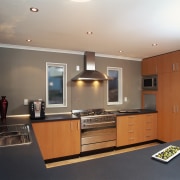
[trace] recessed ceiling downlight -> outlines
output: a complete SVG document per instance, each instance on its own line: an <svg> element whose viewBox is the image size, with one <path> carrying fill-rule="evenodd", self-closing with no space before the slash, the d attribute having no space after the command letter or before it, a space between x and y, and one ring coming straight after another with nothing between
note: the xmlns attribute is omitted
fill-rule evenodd
<svg viewBox="0 0 180 180"><path fill-rule="evenodd" d="M157 43L153 43L152 46L158 46L158 44Z"/></svg>
<svg viewBox="0 0 180 180"><path fill-rule="evenodd" d="M28 42L29 42L33 41L30 39L25 40Z"/></svg>
<svg viewBox="0 0 180 180"><path fill-rule="evenodd" d="M31 7L30 10L32 12L38 12L40 10L37 8Z"/></svg>
<svg viewBox="0 0 180 180"><path fill-rule="evenodd" d="M94 33L91 31L87 31L86 34L88 35L92 35Z"/></svg>

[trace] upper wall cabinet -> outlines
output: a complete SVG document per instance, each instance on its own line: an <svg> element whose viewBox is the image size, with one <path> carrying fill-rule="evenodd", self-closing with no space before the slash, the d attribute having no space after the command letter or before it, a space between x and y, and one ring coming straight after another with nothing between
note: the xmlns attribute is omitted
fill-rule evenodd
<svg viewBox="0 0 180 180"><path fill-rule="evenodd" d="M178 51L177 51L161 55L154 57L147 58L143 59L142 64L142 75L147 75L158 74L172 72L180 72L180 50Z"/></svg>
<svg viewBox="0 0 180 180"><path fill-rule="evenodd" d="M158 69L159 69L158 73L162 73L175 72L179 72L180 70L180 51L176 51L176 52L166 54L162 55L161 54L161 58L158 62Z"/></svg>
<svg viewBox="0 0 180 180"><path fill-rule="evenodd" d="M157 57L153 57L149 58L143 59L142 64L142 75L153 75L158 73L157 61Z"/></svg>

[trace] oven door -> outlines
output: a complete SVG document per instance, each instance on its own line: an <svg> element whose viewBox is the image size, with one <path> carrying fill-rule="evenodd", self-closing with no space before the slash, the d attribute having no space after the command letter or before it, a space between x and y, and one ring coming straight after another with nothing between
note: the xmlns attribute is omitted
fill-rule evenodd
<svg viewBox="0 0 180 180"><path fill-rule="evenodd" d="M110 127L106 128L99 128L85 129L81 131L81 152L90 151L100 149L112 147L116 146L116 127Z"/></svg>

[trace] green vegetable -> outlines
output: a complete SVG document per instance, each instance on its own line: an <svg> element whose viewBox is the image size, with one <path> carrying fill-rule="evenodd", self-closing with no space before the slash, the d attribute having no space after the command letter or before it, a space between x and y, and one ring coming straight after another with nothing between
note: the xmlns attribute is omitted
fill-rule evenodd
<svg viewBox="0 0 180 180"><path fill-rule="evenodd" d="M167 160L168 159L179 151L180 151L180 147L174 146L172 146L168 148L164 150L164 151L157 154L156 157L160 158L164 160Z"/></svg>

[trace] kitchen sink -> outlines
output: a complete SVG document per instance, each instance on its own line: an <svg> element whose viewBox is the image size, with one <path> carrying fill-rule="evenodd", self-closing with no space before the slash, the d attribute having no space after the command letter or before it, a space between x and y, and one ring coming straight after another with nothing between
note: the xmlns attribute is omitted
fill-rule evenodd
<svg viewBox="0 0 180 180"><path fill-rule="evenodd" d="M14 124L12 125L1 125L0 128L0 147L12 146L21 145L29 144L33 141L31 141L29 125L27 124Z"/></svg>

